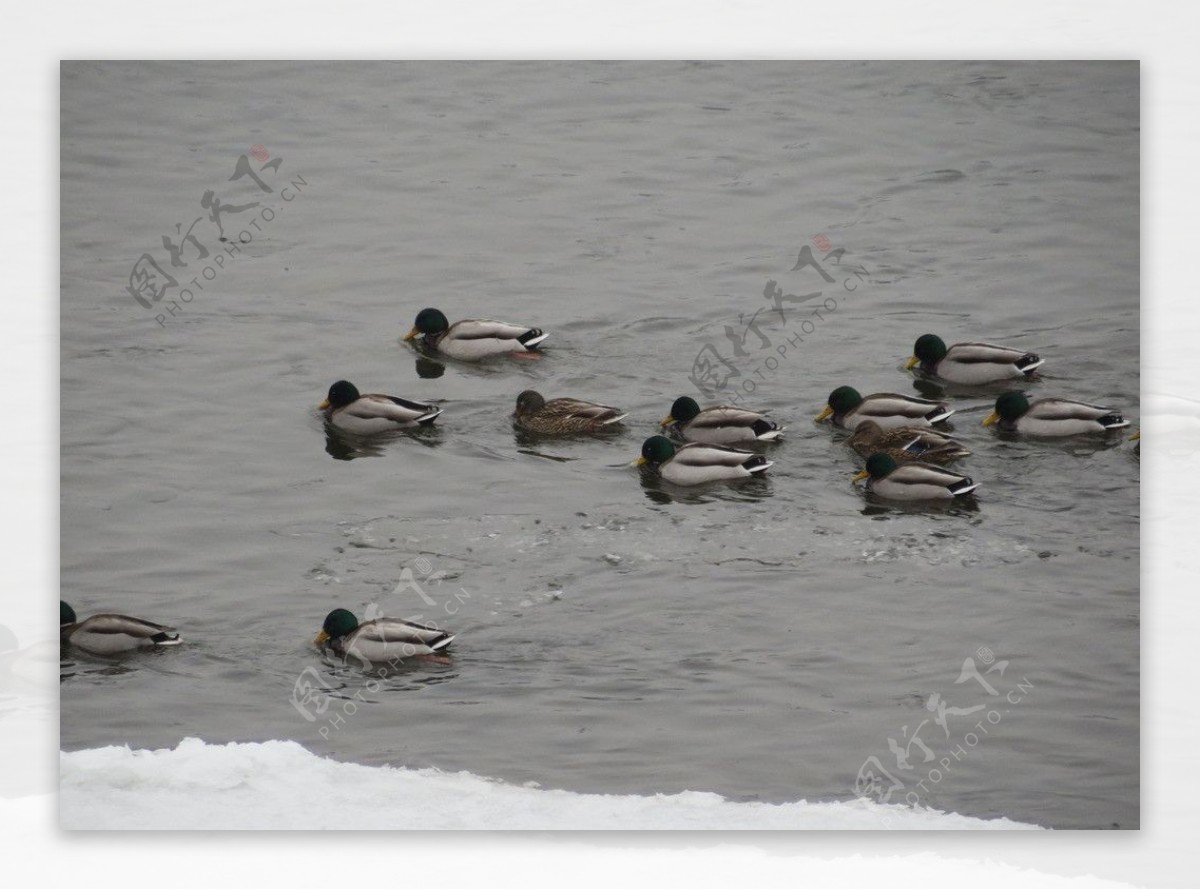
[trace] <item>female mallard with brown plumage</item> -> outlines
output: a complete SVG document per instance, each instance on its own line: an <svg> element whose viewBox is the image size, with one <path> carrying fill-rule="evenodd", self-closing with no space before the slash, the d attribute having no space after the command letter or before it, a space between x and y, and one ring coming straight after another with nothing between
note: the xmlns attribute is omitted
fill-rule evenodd
<svg viewBox="0 0 1200 890"><path fill-rule="evenodd" d="M528 432L546 435L602 432L611 430L627 415L614 407L572 398L558 398L547 400L535 390L526 390L518 395L514 415L514 423L518 428Z"/></svg>
<svg viewBox="0 0 1200 890"><path fill-rule="evenodd" d="M944 464L969 455L969 451L957 440L932 430L909 427L894 428L885 430L873 421L867 420L861 422L846 442L864 458L876 453L888 454L898 462L919 461L938 464Z"/></svg>

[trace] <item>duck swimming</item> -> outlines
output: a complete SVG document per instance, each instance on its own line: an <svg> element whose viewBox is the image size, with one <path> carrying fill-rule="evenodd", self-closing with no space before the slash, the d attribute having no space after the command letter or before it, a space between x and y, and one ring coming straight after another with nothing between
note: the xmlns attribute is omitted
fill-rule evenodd
<svg viewBox="0 0 1200 890"><path fill-rule="evenodd" d="M314 644L321 646L326 645L341 657L352 657L364 662L379 663L416 656L432 655L449 646L454 639L454 635L442 629L419 623L388 617L383 617L360 623L350 611L338 607L326 616L321 630L314 639Z"/></svg>
<svg viewBox="0 0 1200 890"><path fill-rule="evenodd" d="M948 347L941 338L933 334L924 334L916 340L912 356L907 360L906 369L919 365L921 371L952 383L965 384L982 384L1030 375L1045 362L1037 354L1007 347L975 342L958 343Z"/></svg>
<svg viewBox="0 0 1200 890"><path fill-rule="evenodd" d="M70 644L90 653L102 655L112 655L133 651L138 649L178 645L182 640L174 628L123 615L106 613L94 615L82 621L78 621L76 614L70 605L60 600L60 642L64 645Z"/></svg>
<svg viewBox="0 0 1200 890"><path fill-rule="evenodd" d="M833 424L853 431L862 421L870 420L885 428L908 426L925 427L945 420L955 412L946 403L910 397L894 393L876 393L863 397L854 387L842 386L830 392L826 407L814 418L819 422L831 417Z"/></svg>
<svg viewBox="0 0 1200 890"><path fill-rule="evenodd" d="M761 413L732 406L714 406L702 410L694 399L683 395L675 400L668 415L659 422L661 426L673 432L685 441L719 445L751 445L758 442L776 441L781 439L784 428Z"/></svg>
<svg viewBox="0 0 1200 890"><path fill-rule="evenodd" d="M878 496L889 499L910 501L923 500L948 500L968 495L979 486L970 478L934 465L916 462L908 463L899 463L887 453L875 453L867 459L866 466L852 477L855 483L867 478L867 489Z"/></svg>
<svg viewBox="0 0 1200 890"><path fill-rule="evenodd" d="M535 390L526 390L518 395L514 415L514 422L517 427L528 432L543 434L591 433L611 430L627 415L614 407L572 398L556 398L548 401Z"/></svg>
<svg viewBox="0 0 1200 890"><path fill-rule="evenodd" d="M633 462L639 466L649 465L655 468L663 479L676 485L696 485L715 481L741 479L761 475L773 464L762 455L720 446L697 443L689 443L678 446L665 436L657 435L645 439L640 457Z"/></svg>
<svg viewBox="0 0 1200 890"><path fill-rule="evenodd" d="M369 435L432 424L440 414L442 409L437 407L383 394L361 394L353 384L343 379L331 385L326 399L317 406L331 425L345 431L361 435Z"/></svg>
<svg viewBox="0 0 1200 890"><path fill-rule="evenodd" d="M982 422L985 427L997 422L1000 429L1041 437L1057 437L1101 433L1131 425L1121 414L1110 408L1059 398L1043 398L1031 402L1019 390L1002 393L996 400L994 409Z"/></svg>
<svg viewBox="0 0 1200 890"><path fill-rule="evenodd" d="M419 312L411 329L402 339L408 342L419 336L427 349L455 359L474 361L498 355L533 353L549 334L538 328L490 320L461 320L451 325L440 309L426 308Z"/></svg>

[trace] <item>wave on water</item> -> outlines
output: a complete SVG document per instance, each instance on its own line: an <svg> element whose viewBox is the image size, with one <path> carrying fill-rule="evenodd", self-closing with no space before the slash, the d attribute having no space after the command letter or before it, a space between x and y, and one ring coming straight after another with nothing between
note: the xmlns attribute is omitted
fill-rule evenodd
<svg viewBox="0 0 1200 890"><path fill-rule="evenodd" d="M817 803L802 801L780 804L731 802L714 793L691 791L668 795L601 795L511 785L471 774L344 763L315 755L294 741L214 744L188 737L174 749L140 750L114 746L60 754L60 824L64 829L346 829L617 830L973 829L1031 829L1039 827L1002 818L990 820L863 800Z"/></svg>

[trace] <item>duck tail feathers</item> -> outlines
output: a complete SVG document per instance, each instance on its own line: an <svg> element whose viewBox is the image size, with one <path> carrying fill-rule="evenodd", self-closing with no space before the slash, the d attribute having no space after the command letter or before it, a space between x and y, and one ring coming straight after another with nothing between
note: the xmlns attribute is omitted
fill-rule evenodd
<svg viewBox="0 0 1200 890"><path fill-rule="evenodd" d="M534 328L521 335L517 340L527 349L535 349L548 337L548 333L544 332L540 329Z"/></svg>
<svg viewBox="0 0 1200 890"><path fill-rule="evenodd" d="M754 455L746 460L740 465L752 475L758 475L763 473L774 464L768 460L764 455Z"/></svg>
<svg viewBox="0 0 1200 890"><path fill-rule="evenodd" d="M963 479L949 486L949 491L956 496L962 496L974 491L980 485L969 477L964 477Z"/></svg>
<svg viewBox="0 0 1200 890"><path fill-rule="evenodd" d="M1014 364L1016 368L1026 375L1030 374L1044 363L1044 360L1037 355L1029 352L1017 360Z"/></svg>
<svg viewBox="0 0 1200 890"><path fill-rule="evenodd" d="M756 438L762 441L773 441L781 439L783 434L784 428L773 422L764 418L760 418L753 423L752 428Z"/></svg>

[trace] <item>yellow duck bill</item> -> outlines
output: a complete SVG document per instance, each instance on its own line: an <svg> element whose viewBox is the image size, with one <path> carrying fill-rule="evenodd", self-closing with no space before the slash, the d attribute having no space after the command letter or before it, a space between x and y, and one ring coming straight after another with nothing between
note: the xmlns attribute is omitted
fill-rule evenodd
<svg viewBox="0 0 1200 890"><path fill-rule="evenodd" d="M319 410L324 410L328 409L331 405L330 400L327 398L320 402L317 406Z"/></svg>
<svg viewBox="0 0 1200 890"><path fill-rule="evenodd" d="M834 413L834 409L827 404L816 417L815 415L815 421L822 421L829 417Z"/></svg>
<svg viewBox="0 0 1200 890"><path fill-rule="evenodd" d="M659 422L660 426L668 426L675 423L675 418L669 414L663 418Z"/></svg>
<svg viewBox="0 0 1200 890"><path fill-rule="evenodd" d="M402 337L402 340L406 342L410 341L416 337L419 332L418 328L414 325L409 331L409 332Z"/></svg>
<svg viewBox="0 0 1200 890"><path fill-rule="evenodd" d="M870 474L866 469L862 469L853 475L852 482L856 483L864 479L868 478Z"/></svg>
<svg viewBox="0 0 1200 890"><path fill-rule="evenodd" d="M640 467L648 463L647 459L643 456L640 455L632 461L631 461L630 465Z"/></svg>
<svg viewBox="0 0 1200 890"><path fill-rule="evenodd" d="M330 639L329 635L323 628L315 637L313 641L315 645L323 645L326 641Z"/></svg>
<svg viewBox="0 0 1200 890"><path fill-rule="evenodd" d="M910 370L919 363L919 359L916 355L909 357L905 364L905 369Z"/></svg>
<svg viewBox="0 0 1200 890"><path fill-rule="evenodd" d="M991 425L998 421L1000 417L996 411L992 411L988 416L983 419L982 425L986 427Z"/></svg>

